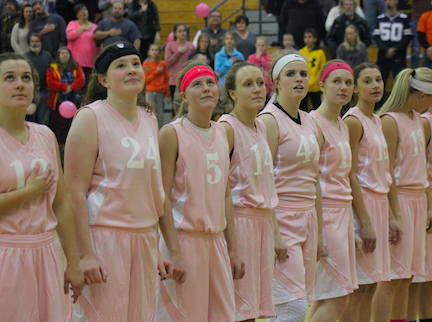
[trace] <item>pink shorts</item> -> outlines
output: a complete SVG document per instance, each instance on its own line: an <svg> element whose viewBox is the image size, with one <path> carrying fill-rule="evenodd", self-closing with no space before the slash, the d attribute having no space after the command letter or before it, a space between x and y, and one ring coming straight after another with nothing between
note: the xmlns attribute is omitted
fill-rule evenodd
<svg viewBox="0 0 432 322"><path fill-rule="evenodd" d="M427 205L427 202L424 190L407 190L398 189L398 198L402 215L402 227L403 235L401 241L396 245L390 245L391 261L391 268L392 270L391 279L404 279L409 278L413 275L418 275L423 276L425 272L426 242Z"/></svg>
<svg viewBox="0 0 432 322"><path fill-rule="evenodd" d="M428 282L432 281L432 234L428 234L427 236L426 247L426 256L425 273L424 277L427 282Z"/></svg>
<svg viewBox="0 0 432 322"><path fill-rule="evenodd" d="M280 304L306 297L311 301L315 282L315 265L317 257L317 240L318 236L317 223L317 218L314 201L298 203L288 202L280 200L276 210L276 215L281 235L287 245L289 258L283 262L277 261L274 269L273 296L274 304Z"/></svg>
<svg viewBox="0 0 432 322"><path fill-rule="evenodd" d="M376 245L376 249L371 253L366 253L361 249L357 249L356 255L357 261L357 272L358 282L360 285L371 284L383 281L390 281L390 267L389 232L389 204L387 194L378 194L362 189L364 202L377 238ZM356 235L360 236L360 232L361 226L354 211L354 223Z"/></svg>
<svg viewBox="0 0 432 322"><path fill-rule="evenodd" d="M328 257L322 257L316 265L317 275L317 280L313 297L314 300L322 300L344 296L352 292L358 288L356 269L354 228L351 202L343 203L338 207L338 203L326 204L323 200L323 222L324 238L328 253Z"/></svg>
<svg viewBox="0 0 432 322"><path fill-rule="evenodd" d="M0 234L0 321L30 321L59 322L71 321L71 293L64 295L64 267L59 243L56 241L54 231L34 235L10 235Z"/></svg>
<svg viewBox="0 0 432 322"><path fill-rule="evenodd" d="M238 249L241 256L245 263L245 276L240 280L234 280L236 311L236 321L241 321L258 318L267 318L275 316L274 307L272 297L272 287L273 271L275 260L273 223L271 218L272 214L272 210L264 210L248 208L234 207L235 219L235 223Z"/></svg>
<svg viewBox="0 0 432 322"><path fill-rule="evenodd" d="M177 232L177 234L184 259L183 263L186 271L186 281L180 285L173 280L159 281L157 291L157 306L154 322L218 322L222 321L233 322L235 313L235 305L233 279L226 243L223 233L213 234ZM168 257L168 251L163 238L160 237L160 250L163 255Z"/></svg>
<svg viewBox="0 0 432 322"><path fill-rule="evenodd" d="M107 272L107 283L93 284L84 288L83 293L73 308L73 321L109 322L134 321L152 321L154 315L158 252L157 245L157 235L153 228L137 231L129 231L118 229L91 226L90 229L93 249L95 256Z"/></svg>

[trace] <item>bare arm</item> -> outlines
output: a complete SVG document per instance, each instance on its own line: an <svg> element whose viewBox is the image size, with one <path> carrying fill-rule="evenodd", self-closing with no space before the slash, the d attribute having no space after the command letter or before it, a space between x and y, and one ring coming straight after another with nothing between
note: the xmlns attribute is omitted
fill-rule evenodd
<svg viewBox="0 0 432 322"><path fill-rule="evenodd" d="M67 195L60 159L58 145L56 145L57 158L59 173L56 195L52 207L58 221L57 230L62 247L67 260L67 266L64 275L64 291L66 295L69 291L69 283L73 291L74 304L78 299L84 286L85 277L80 268L80 261L78 253L74 220L71 207Z"/></svg>
<svg viewBox="0 0 432 322"><path fill-rule="evenodd" d="M349 129L349 139L352 155L352 167L349 176L353 199L353 207L357 215L361 225L361 231L360 236L363 242L363 247L366 252L374 252L376 245L376 235L371 223L370 217L368 213L363 199L363 195L356 175L358 167L358 162L359 144L363 134L363 128L361 123L355 116L348 116L343 120Z"/></svg>
<svg viewBox="0 0 432 322"><path fill-rule="evenodd" d="M87 193L89 189L98 152L98 140L95 114L89 109L83 109L75 118L68 135L65 152L65 179L69 199L70 199L75 220L78 249L81 262L81 267L86 277L86 284L106 282L107 275L105 270L99 263L95 256L91 245L88 218L88 211L86 199Z"/></svg>
<svg viewBox="0 0 432 322"><path fill-rule="evenodd" d="M429 186L426 190L426 194L428 205L427 216L428 214L427 221L427 230L428 234L432 234L432 190L430 185ZM427 118L422 118L422 124L424 129L425 137L426 147L430 144L431 138L431 127ZM430 184L431 179L428 171L428 180Z"/></svg>
<svg viewBox="0 0 432 322"><path fill-rule="evenodd" d="M138 38L136 39L135 39L133 43L134 47L138 50L140 49L141 41L142 40Z"/></svg>
<svg viewBox="0 0 432 322"><path fill-rule="evenodd" d="M262 120L265 123L267 132L267 141L269 145L271 153L273 160L275 158L278 146L279 136L279 130L277 122L272 114L263 114L257 117Z"/></svg>
<svg viewBox="0 0 432 322"><path fill-rule="evenodd" d="M171 204L169 200L170 193L173 185L173 181L175 170L175 165L178 154L178 145L176 131L170 127L163 127L159 133L159 145L162 170L163 184L165 193L164 210L164 215L159 220L159 225L169 252L170 256L174 263L174 270L173 277L177 283L182 284L186 278L186 274L183 268L183 260L180 247L174 225Z"/></svg>

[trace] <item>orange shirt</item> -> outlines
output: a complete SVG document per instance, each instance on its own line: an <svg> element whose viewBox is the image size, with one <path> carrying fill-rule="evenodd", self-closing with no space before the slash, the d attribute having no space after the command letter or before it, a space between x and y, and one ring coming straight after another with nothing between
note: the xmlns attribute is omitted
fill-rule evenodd
<svg viewBox="0 0 432 322"><path fill-rule="evenodd" d="M153 62L149 60L145 60L143 64L144 71L145 73L145 77L146 91L157 92L163 92L166 94L166 98L170 96L168 79L168 73L166 65L164 61L160 60L157 62ZM164 70L160 71L157 67L160 67Z"/></svg>
<svg viewBox="0 0 432 322"><path fill-rule="evenodd" d="M427 42L431 45L432 45L432 10L426 12L421 15L419 21L417 31L424 32L426 35Z"/></svg>

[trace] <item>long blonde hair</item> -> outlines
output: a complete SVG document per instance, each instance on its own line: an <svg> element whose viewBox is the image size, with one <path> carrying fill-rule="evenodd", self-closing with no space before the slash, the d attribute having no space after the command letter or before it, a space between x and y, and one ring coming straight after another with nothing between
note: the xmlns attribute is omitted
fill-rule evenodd
<svg viewBox="0 0 432 322"><path fill-rule="evenodd" d="M178 73L176 81L176 88L179 89L181 88L181 83L186 73L192 68L196 66L205 66L211 69L212 68L208 65L199 60L193 59L195 60L192 60ZM182 100L178 111L174 118L174 120L180 118L184 116L188 113L188 105Z"/></svg>
<svg viewBox="0 0 432 322"><path fill-rule="evenodd" d="M411 87L409 81L411 75L415 79L432 84L432 70L428 68L422 67L414 70L409 68L405 69L398 74L396 78L396 81L389 97L382 107L378 110L377 115L381 115L387 112L394 112L402 110L405 106L408 100L410 95L414 93L419 91Z"/></svg>

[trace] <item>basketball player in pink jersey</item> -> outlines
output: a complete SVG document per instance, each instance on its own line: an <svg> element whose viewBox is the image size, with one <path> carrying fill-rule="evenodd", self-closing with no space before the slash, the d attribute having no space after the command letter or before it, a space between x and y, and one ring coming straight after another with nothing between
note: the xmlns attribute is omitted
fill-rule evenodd
<svg viewBox="0 0 432 322"><path fill-rule="evenodd" d="M409 287L413 275L423 276L425 272L426 240L426 230L432 207L429 185L427 179L425 144L425 137L420 114L432 105L432 71L427 68L419 68L415 70L406 69L399 73L392 91L388 99L378 113L381 118L384 135L388 144L390 171L393 180L389 193L390 205L399 202L401 214L394 214L395 218L401 216L403 236L401 242L396 245L390 245L391 261L391 282L379 284L378 290L383 287L382 293L394 294L392 308L388 317L393 321L406 321Z"/></svg>
<svg viewBox="0 0 432 322"><path fill-rule="evenodd" d="M0 57L0 239L0 321L45 321L50 322L69 321L71 317L71 304L70 295L66 295L71 287L75 303L84 285L84 276L79 266L79 258L76 244L73 217L66 191L60 163L58 145L54 134L45 126L25 121L27 107L31 104L34 93L34 85L39 80L34 67L24 56L11 53L3 53ZM55 237L54 229L57 230L67 262L65 271L60 246Z"/></svg>
<svg viewBox="0 0 432 322"><path fill-rule="evenodd" d="M425 322L432 321L432 307L430 304L430 300L432 296L432 230L429 221L428 223L427 237L426 244L426 251L425 272L425 276L414 276L414 277L410 286L409 293L408 313L407 320L410 321L417 321L417 316L420 322ZM431 138L432 118L431 107L429 110L422 114L422 121L425 133L426 151L428 178L429 185L431 185L432 171L432 149Z"/></svg>
<svg viewBox="0 0 432 322"><path fill-rule="evenodd" d="M160 281L158 289L155 322L203 322L234 321L235 307L233 279L241 279L245 272L244 264L238 254L234 222L232 199L228 180L229 166L229 151L226 134L223 125L211 121L212 112L218 102L219 89L214 70L195 60L182 69L177 78L177 84L183 101L176 120L161 129L159 136L164 187L169 200L164 204L165 216L173 218L184 261L184 266L187 276L183 284L176 284L174 280ZM160 245L161 252L169 258L165 238L161 238Z"/></svg>
<svg viewBox="0 0 432 322"><path fill-rule="evenodd" d="M289 51L279 51L272 56L274 60L271 73L276 92L258 118L265 122L267 129L267 138L273 160L275 184L279 199L279 203L276 209L276 216L280 232L287 246L288 258L283 261L278 259L274 268L273 293L276 315L271 321L283 322L288 321L304 321L306 317L308 306L307 298L311 299L315 282L315 265L318 255L326 255L322 237L318 231L322 231L321 210L321 194L318 171L319 149L317 139L317 128L313 119L306 113L299 110L301 100L307 95L309 83L307 66L303 56Z"/></svg>
<svg viewBox="0 0 432 322"><path fill-rule="evenodd" d="M233 199L236 231L239 252L245 262L246 272L243 279L234 281L236 306L236 321L255 321L255 318L267 318L275 316L272 294L273 267L275 260L275 250L279 261L286 260L286 245L280 234L274 210L278 203L278 199L274 183L272 156L267 141L266 129L264 123L256 118L257 112L264 106L266 95L266 88L262 71L258 67L247 62L243 62L233 66L227 74L223 91L226 98L232 103L234 107L230 114L223 115L219 120L225 128L227 135L230 154L231 158L229 176L229 182Z"/></svg>
<svg viewBox="0 0 432 322"><path fill-rule="evenodd" d="M392 234L390 242L396 244L401 239L400 218L389 217L388 191L392 181L389 168L387 144L383 134L380 118L374 114L375 104L380 101L384 90L384 86L380 70L377 65L370 63L363 63L354 68L354 99L356 106L350 109L344 116L344 122L349 128L352 157L352 166L350 174L350 181L353 199L354 223L356 233L363 240L363 247L357 249L356 256L356 267L359 289L349 296L349 303L338 321L344 322L371 321L372 299L377 287L377 283L390 281L389 227ZM388 296L377 296L372 320L389 322L381 319L381 310L387 310L391 303L385 302ZM373 251L373 242L376 234L376 247ZM394 213L401 213L398 208Z"/></svg>
<svg viewBox="0 0 432 322"><path fill-rule="evenodd" d="M163 279L172 273L172 263L162 260L158 267L158 254L157 235L154 228L163 212L164 195L157 137L158 129L156 117L150 110L141 93L144 87L144 75L140 53L130 43L117 43L106 48L96 59L94 72L87 91L85 106L78 111L67 138L65 154L65 176L75 218L81 262L88 286L83 290L83 295L73 309L73 321L152 321L154 314L157 267ZM170 266L166 275L164 264Z"/></svg>
<svg viewBox="0 0 432 322"><path fill-rule="evenodd" d="M336 321L348 302L348 294L352 293L358 287L355 269L355 243L352 210L352 199L349 178L351 167L351 153L348 128L339 116L343 106L347 104L351 99L353 91L353 73L349 65L340 60L332 60L325 64L320 73L319 86L322 92L322 102L318 109L310 113L317 123L318 129L318 142L320 149L320 156L319 163L322 198L323 230L328 256L319 260L316 265L317 273L317 281L314 291L310 322Z"/></svg>

